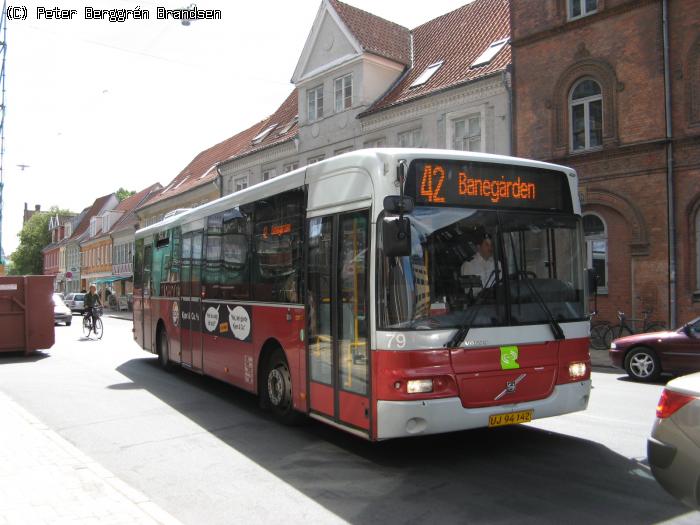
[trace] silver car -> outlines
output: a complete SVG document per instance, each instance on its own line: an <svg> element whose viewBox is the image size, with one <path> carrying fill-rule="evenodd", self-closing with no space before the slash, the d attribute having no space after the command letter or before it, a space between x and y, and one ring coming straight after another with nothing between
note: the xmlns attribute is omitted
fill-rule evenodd
<svg viewBox="0 0 700 525"><path fill-rule="evenodd" d="M66 297L65 303L69 307L72 312L84 313L84 293L69 293Z"/></svg>
<svg viewBox="0 0 700 525"><path fill-rule="evenodd" d="M647 456L652 471L657 481L671 494L692 508L700 510L700 372L674 379L667 384L657 407L657 417L647 444Z"/></svg>

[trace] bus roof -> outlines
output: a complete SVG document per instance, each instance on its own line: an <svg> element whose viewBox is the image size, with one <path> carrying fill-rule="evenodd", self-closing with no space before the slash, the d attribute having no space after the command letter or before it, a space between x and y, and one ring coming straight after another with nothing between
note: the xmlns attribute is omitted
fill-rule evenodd
<svg viewBox="0 0 700 525"><path fill-rule="evenodd" d="M563 166L529 159L493 154L440 149L408 148L372 148L348 152L298 169L278 176L188 210L181 210L155 224L142 228L136 232L136 238L143 238L163 230L194 221L225 210L293 189L297 189L321 179L324 175L342 170L359 168L367 172L372 180L375 192L379 191L382 196L396 191L393 179L387 176L388 165L400 160L410 162L415 159L434 158L512 165L562 171L568 175L570 188L577 188L577 175L573 169ZM574 211L580 214L580 206L575 198Z"/></svg>

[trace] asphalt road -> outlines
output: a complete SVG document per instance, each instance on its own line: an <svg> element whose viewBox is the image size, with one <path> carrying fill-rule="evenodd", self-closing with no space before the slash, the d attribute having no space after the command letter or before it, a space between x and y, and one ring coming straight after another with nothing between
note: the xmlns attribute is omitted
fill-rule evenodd
<svg viewBox="0 0 700 525"><path fill-rule="evenodd" d="M589 411L525 425L371 444L312 420L296 427L284 427L258 409L255 397L218 382L183 371L168 374L158 368L155 356L141 351L131 338L131 322L106 317L103 341L83 341L77 321L70 327L57 327L57 341L52 349L29 358L0 356L0 389L92 458L186 524L263 523L468 523L700 523L700 513L691 512L664 492L653 479L645 462L645 446L662 386L631 383L614 371L596 372Z"/></svg>

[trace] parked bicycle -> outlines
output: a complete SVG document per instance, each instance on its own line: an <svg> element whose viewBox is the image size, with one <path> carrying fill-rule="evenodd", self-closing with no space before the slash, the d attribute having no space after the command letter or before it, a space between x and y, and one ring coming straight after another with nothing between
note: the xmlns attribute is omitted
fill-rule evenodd
<svg viewBox="0 0 700 525"><path fill-rule="evenodd" d="M597 315L598 311L594 311L591 315L590 344L593 349L599 350L603 350L607 349L605 336L611 325L609 321L601 320L593 320L593 317Z"/></svg>
<svg viewBox="0 0 700 525"><path fill-rule="evenodd" d="M90 334L93 333L97 339L101 339L103 335L103 325L100 318L103 312L102 307L98 306L92 308L95 320L94 325L92 319L93 315L91 315L90 309L86 309L83 319L83 333L86 338L90 338Z"/></svg>
<svg viewBox="0 0 700 525"><path fill-rule="evenodd" d="M605 333L605 347L610 348L611 342L615 339L636 333L658 332L666 330L665 324L660 321L654 320L650 320L651 310L644 310L642 319L628 319L623 311L618 311L617 316L620 322L610 327ZM633 326L627 322L632 320L632 323L643 322L641 330L635 330Z"/></svg>

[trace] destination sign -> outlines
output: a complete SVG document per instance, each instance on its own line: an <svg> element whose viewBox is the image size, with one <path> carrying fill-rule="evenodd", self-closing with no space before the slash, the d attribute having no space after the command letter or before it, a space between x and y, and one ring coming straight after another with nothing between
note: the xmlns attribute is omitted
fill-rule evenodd
<svg viewBox="0 0 700 525"><path fill-rule="evenodd" d="M565 173L554 170L496 163L451 161L445 160L420 159L412 162L409 168L406 189L406 193L415 199L417 205L496 207L532 209L571 212L572 206L569 187Z"/></svg>

